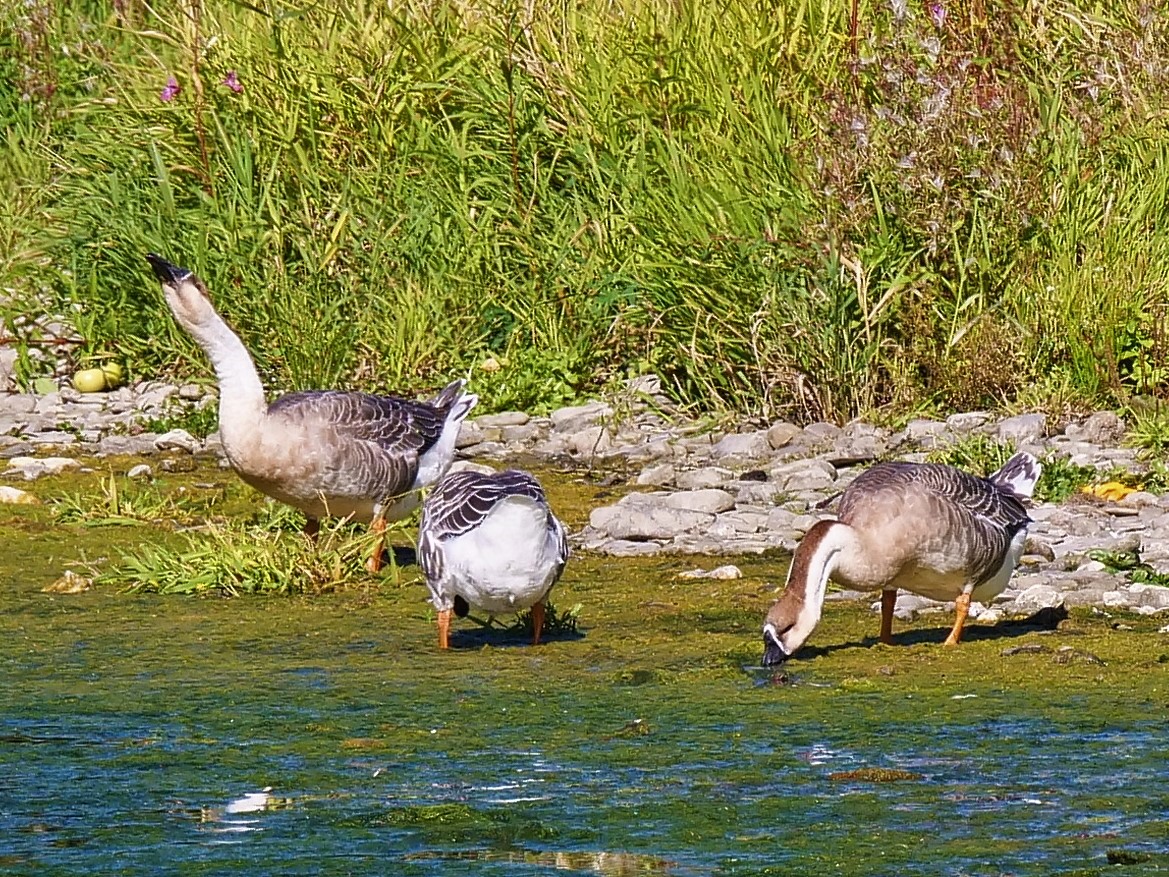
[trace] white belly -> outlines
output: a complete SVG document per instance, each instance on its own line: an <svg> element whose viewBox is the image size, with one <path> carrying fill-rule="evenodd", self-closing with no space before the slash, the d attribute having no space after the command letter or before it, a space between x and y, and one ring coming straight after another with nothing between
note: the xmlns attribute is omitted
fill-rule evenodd
<svg viewBox="0 0 1169 877"><path fill-rule="evenodd" d="M433 599L439 609L448 608L455 595L461 596L468 604L490 614L509 614L528 608L545 596L554 582L559 561L557 541L547 528L547 514L544 508L523 497L501 501L482 523L470 532L443 542L443 575Z"/></svg>

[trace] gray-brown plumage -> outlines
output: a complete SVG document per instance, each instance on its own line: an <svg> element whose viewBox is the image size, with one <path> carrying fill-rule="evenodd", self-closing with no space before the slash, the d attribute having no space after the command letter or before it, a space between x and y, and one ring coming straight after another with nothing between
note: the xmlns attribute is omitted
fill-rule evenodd
<svg viewBox="0 0 1169 877"><path fill-rule="evenodd" d="M828 578L860 590L882 589L881 642L891 642L892 614L898 588L935 599L957 602L957 618L946 644L959 642L971 599L990 600L1004 589L1021 555L1029 519L1023 500L1030 496L1043 468L1033 456L1020 452L989 478L981 478L943 464L881 463L861 474L841 496L837 520L820 521L808 531L794 555L786 590L768 614L764 627L765 663L778 663L796 652L818 624Z"/></svg>
<svg viewBox="0 0 1169 877"><path fill-rule="evenodd" d="M150 253L147 258L160 281L169 307L180 325L190 333L210 357L219 383L219 429L225 455L242 479L260 491L307 514L306 533L315 534L322 516L348 517L371 524L380 535L387 520L402 519L421 504L420 490L436 481L450 465L460 425L478 399L463 392L464 382L454 381L428 403L398 397L329 390L290 393L268 404L253 362L241 340L215 311L202 281L191 272ZM369 565L374 572L380 567L382 543L379 538Z"/></svg>

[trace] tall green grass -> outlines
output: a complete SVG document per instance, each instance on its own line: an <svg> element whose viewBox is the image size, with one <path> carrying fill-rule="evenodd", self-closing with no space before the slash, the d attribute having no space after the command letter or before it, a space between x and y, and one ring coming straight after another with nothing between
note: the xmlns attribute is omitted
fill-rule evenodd
<svg viewBox="0 0 1169 877"><path fill-rule="evenodd" d="M311 4L218 0L82 2L65 7L40 0L1 10L0 286L13 292L9 311L77 306L88 352L118 353L137 376L205 374L203 356L173 323L141 256L153 249L203 274L220 309L242 334L273 390L328 385L414 393L468 373L490 407L550 408L634 373L657 371L680 401L776 416L844 419L865 412L1016 404L1097 407L1160 391L1164 370L1166 133L1163 112L1169 66L1169 25L1160 13L1071 2L944 4L858 2L855 40L847 4L817 0L707 4L644 0L604 3L434 2ZM159 95L171 75L182 89L169 103ZM478 369L489 356L504 366L498 373ZM235 70L242 93L224 84Z"/></svg>

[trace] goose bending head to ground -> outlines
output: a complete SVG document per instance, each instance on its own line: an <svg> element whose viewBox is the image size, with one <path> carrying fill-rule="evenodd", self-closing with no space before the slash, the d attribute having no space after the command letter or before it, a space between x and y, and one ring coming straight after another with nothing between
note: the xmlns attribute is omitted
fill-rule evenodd
<svg viewBox="0 0 1169 877"><path fill-rule="evenodd" d="M347 517L370 524L379 537L368 567L375 573L380 567L386 521L406 518L422 502L419 491L438 480L451 465L460 424L477 402L477 396L463 392L464 382L454 381L429 402L333 390L293 392L268 403L253 361L243 343L213 307L204 284L195 274L151 253L148 259L177 322L194 337L213 363L219 387L219 429L224 452L241 479L263 493L302 511L307 517L305 532L315 537L323 516Z"/></svg>
<svg viewBox="0 0 1169 877"><path fill-rule="evenodd" d="M540 483L529 473L512 469L487 474L468 470L447 474L429 494L424 503L419 534L418 555L438 616L439 649L448 649L451 612L464 616L471 605L491 614L513 613L532 607L533 645L538 644L544 621L544 600L565 567L569 554L566 529L551 511Z"/></svg>
<svg viewBox="0 0 1169 877"><path fill-rule="evenodd" d="M880 642L892 643L892 619L898 588L938 600L956 602L956 620L945 644L958 644L972 599L988 601L1004 590L1023 551L1029 518L1023 501L1031 496L1043 468L1031 454L1017 453L998 471L984 479L946 465L899 462L878 463L857 477L841 496L837 520L821 520L808 531L793 555L785 591L769 611L763 629L765 666L780 663L795 653L812 633L819 621L829 578L858 590L882 589Z"/></svg>

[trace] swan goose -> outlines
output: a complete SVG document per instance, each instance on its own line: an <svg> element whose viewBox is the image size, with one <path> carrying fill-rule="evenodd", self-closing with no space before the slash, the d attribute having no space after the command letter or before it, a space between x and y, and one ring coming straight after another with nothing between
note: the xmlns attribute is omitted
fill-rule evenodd
<svg viewBox="0 0 1169 877"><path fill-rule="evenodd" d="M380 569L386 521L406 518L421 502L419 491L438 480L451 464L460 425L477 401L476 395L463 393L464 381L454 381L429 402L335 390L292 392L269 403L252 359L240 338L216 312L201 278L153 253L147 256L176 321L198 342L212 362L219 386L219 429L224 452L240 478L261 492L306 514L305 532L314 539L323 516L349 517L369 524L378 537L367 566L372 573Z"/></svg>
<svg viewBox="0 0 1169 877"><path fill-rule="evenodd" d="M511 469L489 473L465 470L447 474L425 499L419 532L418 555L438 616L439 649L448 649L452 610L462 618L471 605L491 614L513 613L531 607L534 646L539 643L545 615L544 600L565 567L569 554L566 529L551 511L539 481L527 472Z"/></svg>
<svg viewBox="0 0 1169 877"><path fill-rule="evenodd" d="M828 579L861 590L882 589L880 642L892 643L892 620L898 588L956 604L956 619L945 645L956 645L960 640L971 600L989 601L1004 590L1023 552L1029 518L1023 500L1031 496L1043 468L1031 454L1017 453L998 471L984 479L944 464L878 463L857 477L841 496L836 520L821 520L811 527L795 550L784 593L770 609L763 628L765 666L780 663L797 652L819 623Z"/></svg>

